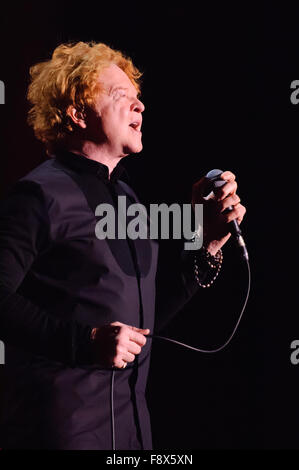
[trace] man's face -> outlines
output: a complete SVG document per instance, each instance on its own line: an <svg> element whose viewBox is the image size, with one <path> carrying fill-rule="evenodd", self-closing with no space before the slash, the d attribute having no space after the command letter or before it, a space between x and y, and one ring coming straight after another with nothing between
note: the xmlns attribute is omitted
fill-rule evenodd
<svg viewBox="0 0 299 470"><path fill-rule="evenodd" d="M99 82L103 91L99 95L95 101L94 106L97 116L96 120L92 120L92 134L96 133L99 141L106 153L118 157L127 155L131 153L136 153L142 151L142 135L141 131L142 117L142 113L144 110L144 105L137 97L137 91L127 75L117 65L113 64L102 71L99 77Z"/></svg>

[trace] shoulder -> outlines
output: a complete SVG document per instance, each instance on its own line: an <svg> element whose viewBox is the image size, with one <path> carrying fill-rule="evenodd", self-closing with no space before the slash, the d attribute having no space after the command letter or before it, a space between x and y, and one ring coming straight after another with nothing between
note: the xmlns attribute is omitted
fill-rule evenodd
<svg viewBox="0 0 299 470"><path fill-rule="evenodd" d="M50 158L35 168L18 181L16 185L16 190L27 191L43 200L48 210L57 210L57 205L65 205L69 199L74 198L75 193L78 193L78 188L69 171L65 171L64 167L54 158Z"/></svg>
<svg viewBox="0 0 299 470"><path fill-rule="evenodd" d="M42 211L48 213L57 213L60 205L65 199L65 194L74 194L74 183L71 177L57 165L55 159L51 158L36 167L19 180L13 186L0 203L0 212L11 213L21 212L25 213Z"/></svg>
<svg viewBox="0 0 299 470"><path fill-rule="evenodd" d="M29 187L37 187L46 194L47 193L55 193L55 190L59 188L59 186L65 184L67 180L70 180L69 176L56 164L56 160L51 158L47 160L32 170L26 175L20 179L17 185L21 185Z"/></svg>

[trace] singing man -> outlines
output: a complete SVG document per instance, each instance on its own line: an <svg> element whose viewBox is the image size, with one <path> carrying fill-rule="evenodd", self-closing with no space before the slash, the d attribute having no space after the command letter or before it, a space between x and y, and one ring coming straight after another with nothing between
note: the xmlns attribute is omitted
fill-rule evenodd
<svg viewBox="0 0 299 470"><path fill-rule="evenodd" d="M11 449L57 449L72 450L123 449L132 450L152 448L150 420L145 394L150 357L155 315L157 321L182 307L194 293L211 284L220 267L222 256L221 249L230 236L228 223L233 220L242 221L245 211L236 192L237 186L234 175L227 170L221 176L226 182L213 199L205 200L207 181L202 177L193 187L192 204L204 204L204 224L203 245L196 253L198 270L194 273L193 250L183 257L176 271L166 271L167 283L160 285L156 276L159 265L157 240L121 238L100 240L95 235L97 205L105 203L117 208L118 196L124 196L128 206L139 201L128 182L121 161L129 154L138 154L142 149L142 116L145 108L140 98L140 72L128 57L104 44L79 42L59 45L48 60L34 65L30 70L31 79L28 91L28 99L31 105L28 118L36 137L45 144L45 161L17 182L0 206L0 339L5 345L5 358L2 401L0 447ZM23 158L28 158L25 148Z"/></svg>

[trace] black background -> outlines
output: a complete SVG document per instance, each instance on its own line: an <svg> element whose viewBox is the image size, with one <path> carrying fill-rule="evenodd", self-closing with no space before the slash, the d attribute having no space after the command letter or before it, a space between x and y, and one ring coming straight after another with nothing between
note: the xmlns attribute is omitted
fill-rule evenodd
<svg viewBox="0 0 299 470"><path fill-rule="evenodd" d="M212 168L229 169L237 175L240 197L248 212L242 225L251 258L252 290L247 309L237 334L227 349L215 355L205 355L183 349L175 345L155 342L148 388L155 448L198 449L225 449L298 448L298 368L290 363L290 342L299 338L297 287L298 246L297 191L297 157L299 145L299 107L290 103L291 82L299 78L299 5L286 2L241 2L237 3L173 2L73 2L53 0L45 3L35 1L2 3L0 15L0 78L5 84L5 105L0 105L1 179L1 197L21 177L45 159L44 150L26 123L28 74L29 67L36 62L48 59L53 49L62 42L79 40L103 42L126 53L143 72L142 99L145 105L143 132L144 149L141 154L128 157L126 162L136 191L144 202L189 202L193 183ZM240 311L246 288L246 272L229 242L224 250L225 259L221 275L212 289L199 292L163 333L198 347L214 348L223 343L231 332ZM177 245L170 242L166 249L166 260L171 267L171 250L177 251Z"/></svg>

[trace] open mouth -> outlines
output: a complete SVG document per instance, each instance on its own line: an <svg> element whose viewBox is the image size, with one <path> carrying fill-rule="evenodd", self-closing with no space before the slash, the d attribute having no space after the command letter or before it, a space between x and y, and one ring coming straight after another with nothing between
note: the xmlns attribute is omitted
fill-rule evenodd
<svg viewBox="0 0 299 470"><path fill-rule="evenodd" d="M136 121L134 122L132 122L129 126L134 130L137 132L140 132L141 128L141 123Z"/></svg>

